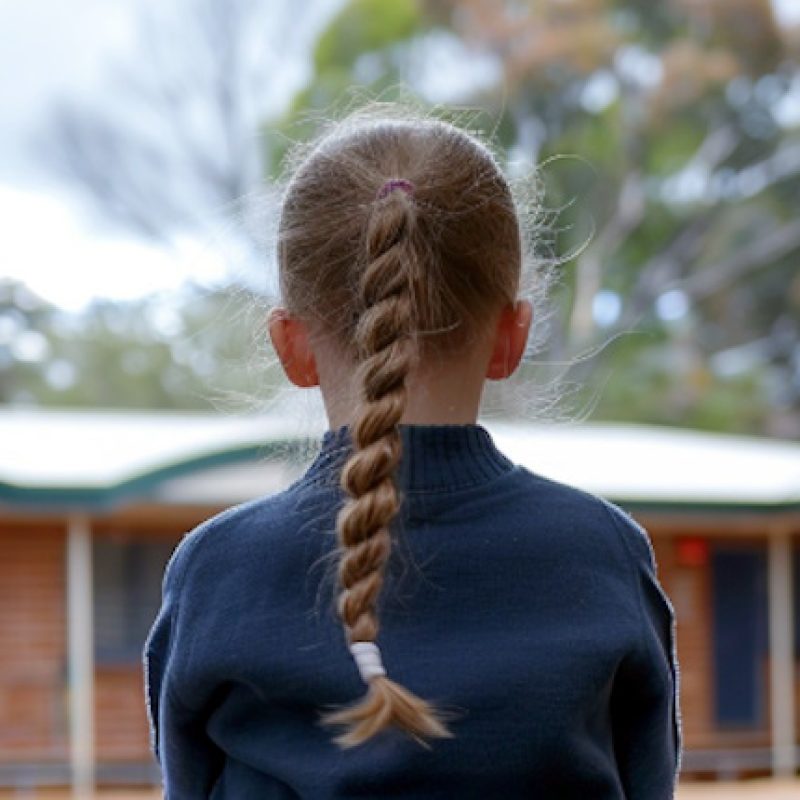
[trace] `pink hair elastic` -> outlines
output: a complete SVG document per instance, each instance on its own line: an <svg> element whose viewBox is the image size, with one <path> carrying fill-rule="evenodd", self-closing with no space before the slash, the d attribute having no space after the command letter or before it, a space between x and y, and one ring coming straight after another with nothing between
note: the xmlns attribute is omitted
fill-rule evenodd
<svg viewBox="0 0 800 800"><path fill-rule="evenodd" d="M387 180L378 191L376 198L379 200L384 198L392 192L398 189L409 195L413 195L415 188L413 183L405 179L399 178Z"/></svg>

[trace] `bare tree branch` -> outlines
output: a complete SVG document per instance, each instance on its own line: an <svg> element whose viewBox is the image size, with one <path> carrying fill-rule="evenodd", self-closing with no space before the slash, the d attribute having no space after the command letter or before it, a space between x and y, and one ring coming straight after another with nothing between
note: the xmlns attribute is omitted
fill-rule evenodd
<svg viewBox="0 0 800 800"><path fill-rule="evenodd" d="M726 259L707 265L687 278L665 288L680 288L696 302L703 300L722 290L754 271L771 266L778 260L800 248L800 219L775 229L761 238L742 248Z"/></svg>
<svg viewBox="0 0 800 800"><path fill-rule="evenodd" d="M593 307L594 297L601 288L603 265L608 263L612 255L624 242L633 230L637 228L643 219L646 208L646 199L642 176L639 171L632 171L627 174L617 195L617 201L614 212L608 222L594 241L581 255L576 265L576 290L570 325L572 336L577 342L586 342L594 332Z"/></svg>
<svg viewBox="0 0 800 800"><path fill-rule="evenodd" d="M672 242L653 256L641 267L627 307L623 327L632 320L638 318L665 289L668 285L677 281L686 265L699 257L714 219L718 216L719 209L715 207L699 215L691 222L679 230Z"/></svg>
<svg viewBox="0 0 800 800"><path fill-rule="evenodd" d="M107 104L66 98L56 106L34 144L58 174L84 187L107 217L150 238L168 240L177 229L195 230L230 212L248 217L242 206L258 195L264 176L264 154L258 131L266 113L279 107L275 92L311 45L316 31L335 7L333 0L314 0L299 17L291 0L279 0L266 4L253 0L183 0L175 6L149 5L140 20L139 59L111 68Z"/></svg>

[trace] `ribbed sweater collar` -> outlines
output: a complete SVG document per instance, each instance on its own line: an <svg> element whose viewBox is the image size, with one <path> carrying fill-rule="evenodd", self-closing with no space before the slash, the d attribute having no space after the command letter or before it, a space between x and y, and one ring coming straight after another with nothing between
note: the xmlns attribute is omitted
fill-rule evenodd
<svg viewBox="0 0 800 800"><path fill-rule="evenodd" d="M489 432L479 424L451 425L404 425L399 425L403 446L403 453L398 471L397 482L405 492L438 492L481 485L513 469L514 464L498 450ZM324 432L320 451L306 473L306 478L317 482L337 484L341 468L353 448L349 427L343 426Z"/></svg>

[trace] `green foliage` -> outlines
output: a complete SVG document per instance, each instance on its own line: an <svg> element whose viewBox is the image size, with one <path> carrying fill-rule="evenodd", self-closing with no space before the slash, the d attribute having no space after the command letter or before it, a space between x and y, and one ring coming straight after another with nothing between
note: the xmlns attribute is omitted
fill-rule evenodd
<svg viewBox="0 0 800 800"><path fill-rule="evenodd" d="M492 133L501 161L516 169L527 158L541 167L548 234L558 257L575 254L563 267L550 347L538 360L576 364L567 378L598 394L594 417L800 436L800 281L797 277L800 232L793 229L800 192L800 127L781 123L777 111L800 81L800 67L788 33L777 28L769 0L654 3L649 0L525 0L511 4L471 0L349 0L321 34L312 52L313 76L280 120L265 121L262 133L269 177L278 176L289 145L313 137L321 121L337 118L370 97L386 100L418 94L424 106L429 89L419 75L430 75L430 32L446 32L467 50L463 72L470 75L472 53L499 60L501 77L493 88L482 82L469 96L459 95L455 121L462 120L461 107L477 109L468 126ZM62 334L46 309L24 311L27 326L45 334L49 356L77 363L82 379L68 389L49 389L42 363L4 360L0 339L0 398L198 407L214 403L209 386L245 387L252 342L238 340L231 330L254 331L244 320L226 326L236 292L190 296L179 310L180 334L163 337L147 324L148 305L88 310L78 331ZM600 290L621 303L619 318L602 320L594 310ZM278 381L268 365L260 372L263 392ZM532 365L522 369L533 385L538 371ZM503 409L514 414L514 398Z"/></svg>
<svg viewBox="0 0 800 800"><path fill-rule="evenodd" d="M274 179L282 178L282 167L287 153L295 142L305 142L317 133L321 122L341 117L358 102L360 96L380 96L383 101L396 100L404 94L393 48L423 31L429 25L420 3L415 0L350 0L322 33L313 52L314 79L296 94L283 118L264 123L261 138L266 149L267 174ZM365 65L365 58L373 59L372 63Z"/></svg>
<svg viewBox="0 0 800 800"><path fill-rule="evenodd" d="M686 116L680 116L670 122L669 135L655 135L649 138L643 154L643 164L649 174L656 176L667 176L674 173L683 167L686 162L702 143L705 131L697 121Z"/></svg>
<svg viewBox="0 0 800 800"><path fill-rule="evenodd" d="M715 375L703 361L680 364L675 355L685 348L668 339L660 342L652 342L646 347L615 348L615 358L607 363L608 374L593 414L595 418L616 421L637 421L646 423L672 425L709 430L757 434L763 431L768 421L769 409L764 387L764 375L755 370L727 378Z"/></svg>
<svg viewBox="0 0 800 800"><path fill-rule="evenodd" d="M128 302L96 301L81 313L67 313L53 307L11 282L0 283L0 332L13 326L13 336L0 343L0 403L138 408L239 409L261 405L283 382L278 364L264 352L268 351L260 301L242 289L195 290L167 298L155 296Z"/></svg>
<svg viewBox="0 0 800 800"><path fill-rule="evenodd" d="M313 59L316 75L321 76L334 71L350 71L363 54L381 50L410 37L422 28L420 3L415 0L350 0L321 35L314 50Z"/></svg>
<svg viewBox="0 0 800 800"><path fill-rule="evenodd" d="M755 339L766 342L776 318L800 340L799 292L780 294L782 264L789 270L795 259L778 251L765 265L735 266L742 251L791 219L800 191L797 175L766 184L750 195L736 195L739 175L797 137L774 124L769 97L787 89L798 67L780 56L784 45L767 0L747 0L732 6L713 0L706 9L692 4L655 4L641 0L575 0L567 16L556 2L484 5L476 0L417 3L350 2L322 35L315 52L315 76L310 87L299 94L288 118L301 138L312 129L297 124L309 110L332 108L367 71L373 92L415 74L397 55L397 43L418 41L435 21L477 49L486 47L503 59L504 85L473 95L502 149L518 157L532 127L542 131L534 156L543 169L546 211L557 254L579 254L562 268L561 295L553 299L557 319L550 355L561 362L599 347L599 354L574 366L571 378L591 391L599 375L607 375L594 415L726 430L769 431L774 381L792 382L789 357L779 356L771 368L764 356L733 376L716 372L716 355ZM593 307L586 286L616 293L623 305L618 322L600 324L585 315ZM658 309L661 293L686 285L688 315L677 322L661 322ZM691 185L704 175L688 168L708 158L709 177L716 171L729 194L711 198L708 187L698 195ZM606 81L607 102L584 103L584 94L599 77ZM693 285L719 285L719 292L691 295ZM587 283L584 275L599 262L599 274ZM368 52L370 71L360 69ZM778 352L766 344L757 353Z"/></svg>

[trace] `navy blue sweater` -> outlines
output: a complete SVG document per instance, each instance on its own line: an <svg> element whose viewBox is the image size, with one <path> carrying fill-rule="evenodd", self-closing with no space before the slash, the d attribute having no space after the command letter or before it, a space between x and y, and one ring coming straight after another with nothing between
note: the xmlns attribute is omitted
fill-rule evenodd
<svg viewBox="0 0 800 800"><path fill-rule="evenodd" d="M657 580L652 549L646 532L622 510L601 498L531 472L507 460L481 425L401 426L405 452L397 480L405 498L380 603L379 643L389 676L452 714L453 739L433 741L429 750L395 729L346 752L331 742L332 730L318 725L319 711L357 700L365 691L335 612L335 513L343 498L337 479L350 445L347 428L326 432L320 453L303 477L282 493L248 502L215 516L184 537L166 569L162 607L144 649L152 745L161 766L167 800L239 800L365 798L543 798L547 800L664 800L672 798L680 762L681 742L673 609Z"/></svg>

